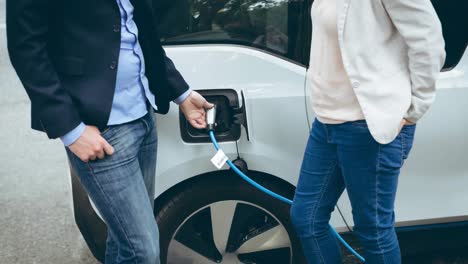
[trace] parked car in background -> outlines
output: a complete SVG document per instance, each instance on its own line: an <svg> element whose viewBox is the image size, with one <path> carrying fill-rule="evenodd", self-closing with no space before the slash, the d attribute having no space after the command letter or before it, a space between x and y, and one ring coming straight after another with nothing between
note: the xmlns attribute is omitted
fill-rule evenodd
<svg viewBox="0 0 468 264"><path fill-rule="evenodd" d="M167 52L193 89L198 90L218 106L217 136L225 153L258 182L289 198L293 197L305 146L314 116L310 103L307 75L311 34L310 11L312 0L167 0L155 2L155 8L160 15L160 33ZM289 206L271 198L249 186L227 169L218 170L209 162L215 152L205 131L191 129L176 107L166 116L158 116L159 152L165 154L158 156L155 205L155 216L159 224L162 256L165 263L177 264L192 263L304 263L300 245L289 220ZM401 174L396 206L397 228L403 255L411 255L423 250L468 248L468 63L468 34L467 1L432 0L443 25L448 59L437 85L437 99L432 108L418 126L414 149ZM105 226L76 177L72 174L73 197L76 222L94 255L102 261L105 245ZM343 195L332 217L331 224L348 239L353 225L351 208L347 195Z"/></svg>

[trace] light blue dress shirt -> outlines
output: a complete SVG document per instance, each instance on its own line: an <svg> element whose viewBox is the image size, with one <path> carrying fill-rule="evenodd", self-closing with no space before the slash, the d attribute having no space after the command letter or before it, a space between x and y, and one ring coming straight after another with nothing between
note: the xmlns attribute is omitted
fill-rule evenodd
<svg viewBox="0 0 468 264"><path fill-rule="evenodd" d="M111 110L108 125L116 125L126 123L140 118L147 114L147 110L146 101L149 101L153 108L157 109L155 102L155 96L149 89L148 79L145 74L145 63L142 50L138 40L138 30L136 24L133 19L133 13L134 9L129 0L116 0L120 10L121 18L121 38L120 53L115 91ZM82 134L86 127L84 123L81 124L61 138L65 146L73 144ZM178 104L182 103L189 95L192 90L188 90L173 102Z"/></svg>

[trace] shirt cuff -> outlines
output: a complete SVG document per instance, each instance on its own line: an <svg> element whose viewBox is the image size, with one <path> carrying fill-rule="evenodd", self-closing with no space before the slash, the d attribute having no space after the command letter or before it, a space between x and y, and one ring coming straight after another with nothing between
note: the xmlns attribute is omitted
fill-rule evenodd
<svg viewBox="0 0 468 264"><path fill-rule="evenodd" d="M60 138L65 146L67 147L74 143L83 133L85 131L86 127L84 124L85 123L80 123L77 127Z"/></svg>
<svg viewBox="0 0 468 264"><path fill-rule="evenodd" d="M193 90L189 89L180 96L174 100L174 103L178 104L178 105L184 102L189 96L192 91Z"/></svg>

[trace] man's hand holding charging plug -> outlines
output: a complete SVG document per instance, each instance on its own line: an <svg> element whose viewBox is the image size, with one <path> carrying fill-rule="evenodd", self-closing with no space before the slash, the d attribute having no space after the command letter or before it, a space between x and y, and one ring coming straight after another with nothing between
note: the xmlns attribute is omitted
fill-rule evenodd
<svg viewBox="0 0 468 264"><path fill-rule="evenodd" d="M206 101L206 99L197 92L192 91L185 101L180 104L180 110L184 113L185 117L188 121L194 128L201 129L206 128L207 125L206 120L206 114L205 109L211 109L214 105Z"/></svg>

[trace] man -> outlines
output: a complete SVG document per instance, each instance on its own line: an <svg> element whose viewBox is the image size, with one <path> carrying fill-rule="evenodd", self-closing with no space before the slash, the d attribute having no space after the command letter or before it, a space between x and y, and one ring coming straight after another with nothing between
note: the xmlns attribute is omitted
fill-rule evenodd
<svg viewBox="0 0 468 264"><path fill-rule="evenodd" d="M75 171L108 226L108 234L105 263L159 263L159 251L158 230L153 214L154 185L157 138L152 108L163 114L168 112L170 100L174 100L192 125L197 128L205 128L204 109L212 107L202 96L191 90L162 48L158 36L155 12L150 0L84 0L76 1L32 0L7 0L7 27L8 47L12 63L31 100L32 108L32 128L46 132L50 138L61 138L65 145L71 169Z"/></svg>

